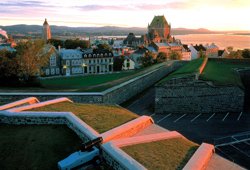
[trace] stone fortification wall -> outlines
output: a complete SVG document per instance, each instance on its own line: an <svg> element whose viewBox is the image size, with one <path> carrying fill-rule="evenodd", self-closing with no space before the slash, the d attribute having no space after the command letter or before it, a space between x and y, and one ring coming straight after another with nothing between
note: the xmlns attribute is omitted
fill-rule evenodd
<svg viewBox="0 0 250 170"><path fill-rule="evenodd" d="M70 99L75 102L82 103L108 103L119 104L126 101L132 97L136 95L152 85L171 72L172 72L182 66L186 62L180 61L174 61L176 62L169 63L161 67L146 74L137 77L121 84L106 90L106 91L98 93L99 92L79 93L59 93L61 92L44 93L0 93L0 103L3 103L7 101L14 101L29 97L31 96L36 97L41 101L43 101L57 98L66 96Z"/></svg>
<svg viewBox="0 0 250 170"><path fill-rule="evenodd" d="M202 81L197 81L190 79L187 82L187 78L177 80L173 80L168 83L156 87L155 112L158 113L201 113L224 112L236 112L243 111L244 103L244 91L240 88L236 86L213 86L211 83Z"/></svg>

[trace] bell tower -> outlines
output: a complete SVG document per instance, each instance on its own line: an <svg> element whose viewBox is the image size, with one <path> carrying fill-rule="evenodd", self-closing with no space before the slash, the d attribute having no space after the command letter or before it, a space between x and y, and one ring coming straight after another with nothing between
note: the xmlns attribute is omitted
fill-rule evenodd
<svg viewBox="0 0 250 170"><path fill-rule="evenodd" d="M50 27L47 21L47 20L46 18L43 24L43 37L44 41L48 42L46 41L50 39L51 39L51 32Z"/></svg>

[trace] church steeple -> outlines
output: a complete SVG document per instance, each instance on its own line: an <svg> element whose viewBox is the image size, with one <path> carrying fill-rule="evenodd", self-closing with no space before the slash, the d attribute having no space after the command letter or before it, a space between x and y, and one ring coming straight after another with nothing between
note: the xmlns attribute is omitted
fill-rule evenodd
<svg viewBox="0 0 250 170"><path fill-rule="evenodd" d="M48 23L46 17L45 20L43 24L43 38L46 43L47 41L47 40L51 39L51 32L50 27Z"/></svg>
<svg viewBox="0 0 250 170"><path fill-rule="evenodd" d="M47 19L45 17L45 20L43 24L44 25L48 25Z"/></svg>

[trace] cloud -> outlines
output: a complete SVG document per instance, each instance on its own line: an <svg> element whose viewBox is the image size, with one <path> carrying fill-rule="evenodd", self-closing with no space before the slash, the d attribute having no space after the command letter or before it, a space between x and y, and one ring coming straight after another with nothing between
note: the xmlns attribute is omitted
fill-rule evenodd
<svg viewBox="0 0 250 170"><path fill-rule="evenodd" d="M182 9L187 8L189 7L187 3L185 2L169 2L171 3L157 4L136 4L118 5L88 5L76 6L76 8L86 11L90 11L107 10L118 10L116 11L122 10L126 11L141 10L158 10L170 8L173 9Z"/></svg>
<svg viewBox="0 0 250 170"><path fill-rule="evenodd" d="M78 8L82 10L89 11L104 10L131 10L134 8L127 6L123 6L107 5L85 5L81 6L76 6L76 8Z"/></svg>
<svg viewBox="0 0 250 170"><path fill-rule="evenodd" d="M8 8L15 7L52 7L50 6L49 6L45 3L42 1L24 1L20 2L16 1L11 1L13 2L2 2L1 1L0 6L4 7L3 6L6 8L7 6L7 8L10 7Z"/></svg>

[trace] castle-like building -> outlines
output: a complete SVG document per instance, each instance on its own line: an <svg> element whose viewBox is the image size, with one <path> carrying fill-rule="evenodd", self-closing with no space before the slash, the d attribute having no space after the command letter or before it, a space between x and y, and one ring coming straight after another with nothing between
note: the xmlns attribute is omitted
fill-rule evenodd
<svg viewBox="0 0 250 170"><path fill-rule="evenodd" d="M47 21L47 20L46 18L43 24L43 37L44 41L48 42L46 41L50 39L51 39L51 32L50 27Z"/></svg>
<svg viewBox="0 0 250 170"><path fill-rule="evenodd" d="M154 16L154 17L150 25L148 25L148 35L147 33L148 42L149 44L153 42L156 43L161 43L172 42L173 40L170 33L171 31L171 26L167 21L164 15L162 16Z"/></svg>

